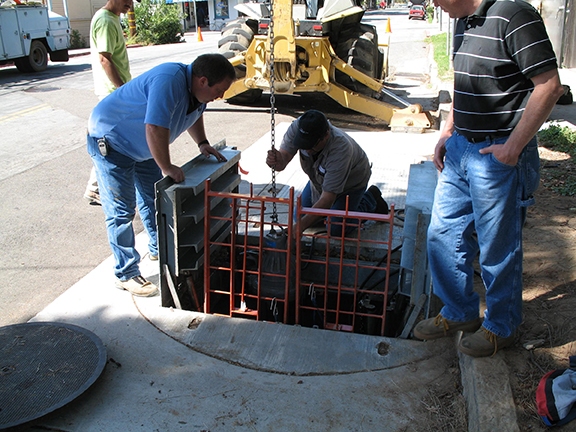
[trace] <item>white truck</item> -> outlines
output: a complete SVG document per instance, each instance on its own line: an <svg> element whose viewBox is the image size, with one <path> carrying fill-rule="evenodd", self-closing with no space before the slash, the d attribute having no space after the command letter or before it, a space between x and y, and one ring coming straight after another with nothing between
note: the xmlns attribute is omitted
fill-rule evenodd
<svg viewBox="0 0 576 432"><path fill-rule="evenodd" d="M3 3L0 7L0 64L14 63L20 72L39 72L46 69L49 55L52 62L64 62L69 60L69 53L71 29L68 18L57 14L52 11L50 0L48 6L38 3L21 4L18 0ZM63 0L66 16L67 9L65 0Z"/></svg>

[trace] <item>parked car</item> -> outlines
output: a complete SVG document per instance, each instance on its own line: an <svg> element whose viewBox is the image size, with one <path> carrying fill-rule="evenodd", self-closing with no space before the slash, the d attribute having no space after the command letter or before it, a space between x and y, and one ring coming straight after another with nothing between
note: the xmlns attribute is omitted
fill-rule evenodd
<svg viewBox="0 0 576 432"><path fill-rule="evenodd" d="M420 19L425 20L426 18L426 13L425 8L421 5L412 5L409 11L409 19Z"/></svg>

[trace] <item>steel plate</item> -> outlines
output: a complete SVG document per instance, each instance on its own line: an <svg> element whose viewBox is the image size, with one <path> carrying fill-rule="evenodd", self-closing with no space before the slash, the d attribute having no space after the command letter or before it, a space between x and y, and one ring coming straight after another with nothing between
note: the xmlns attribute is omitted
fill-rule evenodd
<svg viewBox="0 0 576 432"><path fill-rule="evenodd" d="M0 327L0 429L16 426L41 417L65 405L80 395L93 384L102 372L106 363L106 350L100 339L90 331L71 324L48 322L33 322Z"/></svg>

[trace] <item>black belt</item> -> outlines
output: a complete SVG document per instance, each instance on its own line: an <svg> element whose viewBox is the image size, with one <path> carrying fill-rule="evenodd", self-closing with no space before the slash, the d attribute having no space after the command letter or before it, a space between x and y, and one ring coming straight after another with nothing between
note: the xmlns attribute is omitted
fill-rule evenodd
<svg viewBox="0 0 576 432"><path fill-rule="evenodd" d="M482 135L484 136L474 135L468 136L459 132L458 133L463 136L470 142L476 144L487 141L492 141L500 138L504 138L509 136L509 134L497 135Z"/></svg>

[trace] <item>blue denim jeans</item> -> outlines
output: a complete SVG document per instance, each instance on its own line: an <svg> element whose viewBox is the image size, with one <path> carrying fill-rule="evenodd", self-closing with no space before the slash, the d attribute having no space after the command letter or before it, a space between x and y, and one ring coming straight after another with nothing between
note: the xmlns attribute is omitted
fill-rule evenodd
<svg viewBox="0 0 576 432"><path fill-rule="evenodd" d="M523 151L516 166L511 166L501 163L491 154L482 155L478 152L483 147L506 142L506 137L474 144L455 132L446 143L445 167L439 177L428 234L428 252L434 292L444 303L441 313L447 320L466 321L479 317L479 296L473 290L474 269L473 264L478 252L482 278L486 289L486 307L483 326L498 336L509 337L520 324L522 319L522 229L526 214L526 207L534 203L533 193L539 184L539 158L536 139L532 139Z"/></svg>
<svg viewBox="0 0 576 432"><path fill-rule="evenodd" d="M348 195L348 210L351 211L372 213L375 211L377 204L373 196L364 188L338 195L331 208L333 210L345 210L346 206L346 198ZM302 192L301 201L303 207L312 207L314 203L312 199L311 182L309 181ZM329 223L331 236L339 237L342 233L342 218L336 217L330 219ZM348 234L358 227L359 222L356 218L351 218L346 220L346 234Z"/></svg>
<svg viewBox="0 0 576 432"><path fill-rule="evenodd" d="M102 206L104 212L108 238L115 260L115 276L123 281L128 280L141 274L138 265L141 258L135 247L135 236L133 227L136 205L145 229L149 237L148 249L151 255L158 255L154 199L155 195L154 184L162 178L162 173L154 159L138 162L116 151L108 145L108 156L102 156L98 149L97 138L87 136L87 150L92 159L96 172Z"/></svg>

